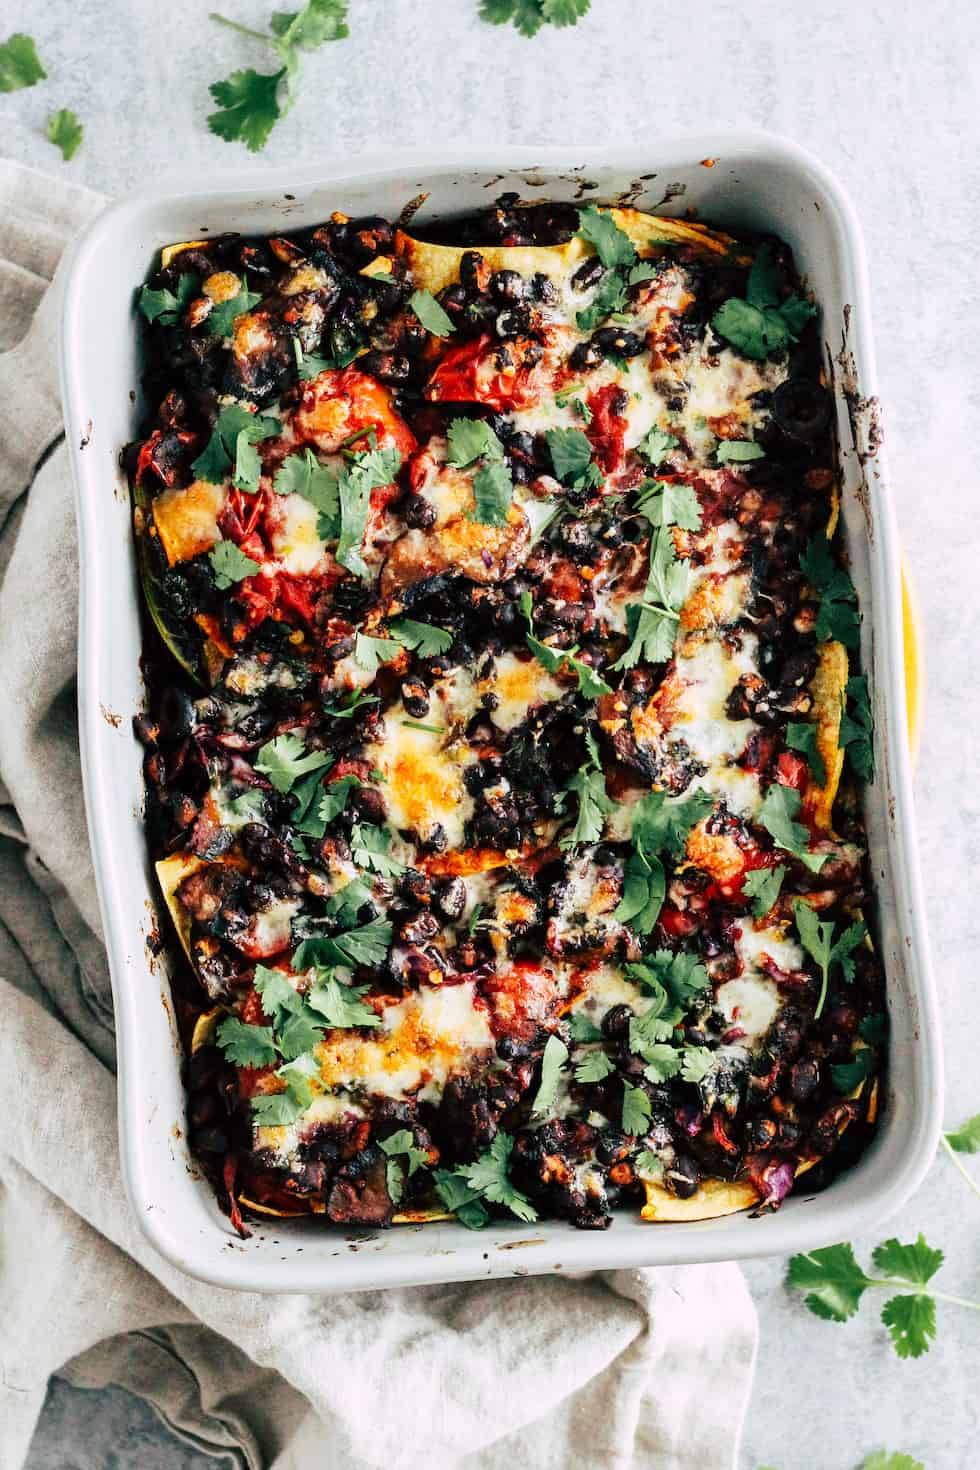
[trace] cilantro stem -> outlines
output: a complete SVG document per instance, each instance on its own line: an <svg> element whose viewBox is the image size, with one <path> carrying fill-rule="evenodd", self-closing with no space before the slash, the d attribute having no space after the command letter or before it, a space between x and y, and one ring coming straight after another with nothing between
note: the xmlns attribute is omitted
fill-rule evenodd
<svg viewBox="0 0 980 1470"><path fill-rule="evenodd" d="M216 12L210 12L208 16L211 20L250 38L255 39L267 45L272 44L276 38L267 34L245 26L235 21L231 20Z"/></svg>
<svg viewBox="0 0 980 1470"><path fill-rule="evenodd" d="M825 966L821 965L822 981L817 1004L814 1013L813 1019L818 1020L821 1016L827 995L829 979L829 964Z"/></svg>
<svg viewBox="0 0 980 1470"><path fill-rule="evenodd" d="M869 1286L885 1288L898 1291L906 1295L930 1297L935 1300L977 1311L980 1311L980 1302L941 1292L932 1288L931 1284L914 1282L900 1279L866 1277Z"/></svg>
<svg viewBox="0 0 980 1470"><path fill-rule="evenodd" d="M664 605L644 602L640 605L650 611L679 622L680 618L680 613L669 608Z"/></svg>
<svg viewBox="0 0 980 1470"><path fill-rule="evenodd" d="M416 721L406 719L400 721L402 726L421 730L438 734L447 734L447 728Z"/></svg>
<svg viewBox="0 0 980 1470"><path fill-rule="evenodd" d="M966 1181L972 1191L980 1198L980 1187L962 1163L950 1144L945 1133L941 1135L941 1145L947 1154L950 1160Z"/></svg>

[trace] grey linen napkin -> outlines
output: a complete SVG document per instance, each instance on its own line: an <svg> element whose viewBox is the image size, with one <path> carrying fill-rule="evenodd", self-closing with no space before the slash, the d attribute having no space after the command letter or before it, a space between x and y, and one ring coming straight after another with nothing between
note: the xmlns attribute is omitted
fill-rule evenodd
<svg viewBox="0 0 980 1470"><path fill-rule="evenodd" d="M124 1196L117 1157L111 999L83 811L74 709L77 573L73 514L56 374L59 258L69 237L100 208L99 197L0 161L0 774L0 1116L0 1464L16 1468L25 1455L51 1373L60 1369L79 1385L118 1383L147 1398L188 1441L226 1455L248 1470L415 1466L501 1470L517 1461L541 1470L581 1467L728 1470L736 1455L755 1358L756 1315L735 1265L597 1273L570 1279L534 1278L342 1296L261 1296L206 1287L164 1262L143 1239Z"/></svg>

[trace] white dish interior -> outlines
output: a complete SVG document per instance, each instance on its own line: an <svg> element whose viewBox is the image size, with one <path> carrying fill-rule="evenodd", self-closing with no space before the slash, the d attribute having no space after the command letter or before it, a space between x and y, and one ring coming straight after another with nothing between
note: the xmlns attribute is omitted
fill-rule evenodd
<svg viewBox="0 0 980 1470"><path fill-rule="evenodd" d="M431 161L395 158L231 181L207 191L131 198L103 213L75 248L66 292L62 351L67 432L75 469L81 567L79 658L80 725L88 817L114 989L119 1049L120 1144L128 1192L138 1219L155 1248L179 1267L214 1284L256 1290L347 1290L519 1274L726 1259L807 1249L862 1231L898 1206L920 1181L934 1152L941 1116L941 1064L918 873L907 748L901 624L899 554L875 426L875 382L863 248L852 208L822 166L792 145L763 134L731 134L606 149L509 149ZM313 224L336 210L397 216L418 194L428 195L416 218L446 217L484 206L506 190L528 199L627 201L653 212L696 215L727 229L770 230L786 240L822 308L822 331L835 385L844 476L843 525L863 613L862 657L874 691L878 777L868 796L868 823L878 902L877 931L889 985L892 1033L889 1077L880 1129L865 1156L821 1195L794 1194L776 1215L655 1226L622 1212L606 1232L579 1232L560 1222L494 1224L480 1233L447 1223L347 1236L314 1220L255 1225L252 1240L239 1241L186 1149L180 1058L164 956L153 956L152 938L165 923L142 831L141 755L129 719L141 705L139 606L128 489L119 465L119 448L138 433L140 366L134 292L166 243L230 231L261 234Z"/></svg>

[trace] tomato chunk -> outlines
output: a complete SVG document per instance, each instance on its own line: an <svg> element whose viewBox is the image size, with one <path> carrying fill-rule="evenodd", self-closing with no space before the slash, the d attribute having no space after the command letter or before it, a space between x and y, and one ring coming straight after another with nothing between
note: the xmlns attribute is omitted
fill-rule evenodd
<svg viewBox="0 0 980 1470"><path fill-rule="evenodd" d="M359 431L365 431L365 439L355 441L348 446L360 452L371 447L366 431L373 429L378 449L396 449L405 460L416 448L415 436L394 408L389 390L354 367L349 367L341 371L327 370L307 384L292 422L298 439L314 445L325 452L336 452Z"/></svg>

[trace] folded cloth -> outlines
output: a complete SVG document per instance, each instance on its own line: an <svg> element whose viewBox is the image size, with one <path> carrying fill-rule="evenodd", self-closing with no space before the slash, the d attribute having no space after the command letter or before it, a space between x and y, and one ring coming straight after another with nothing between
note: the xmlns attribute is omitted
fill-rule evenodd
<svg viewBox="0 0 980 1470"><path fill-rule="evenodd" d="M59 259L67 238L101 206L98 197L0 161L0 649L0 803L0 1109L0 1463L22 1464L53 1371L90 1388L113 1381L148 1399L186 1440L251 1469L413 1467L421 1457L434 1466L502 1470L518 1460L539 1470L569 1466L714 1470L734 1464L752 1374L756 1333L754 1310L735 1265L618 1271L335 1296L265 1296L206 1287L163 1261L144 1240L124 1195L117 1158L111 1000L83 813L74 711L77 570L68 462L62 437L55 362Z"/></svg>

